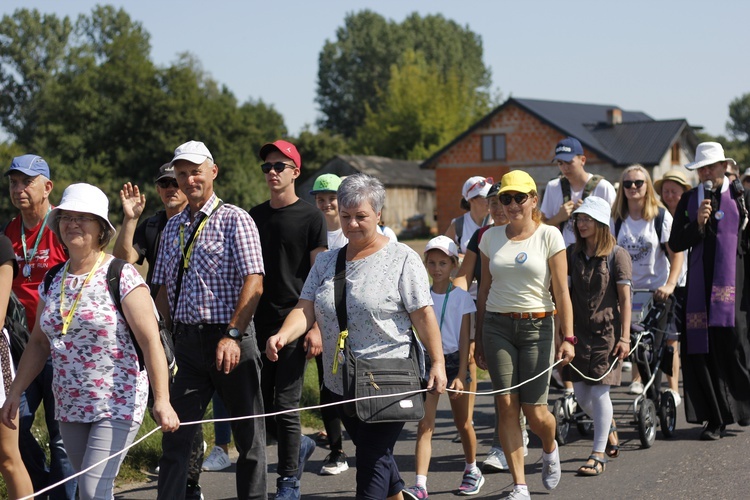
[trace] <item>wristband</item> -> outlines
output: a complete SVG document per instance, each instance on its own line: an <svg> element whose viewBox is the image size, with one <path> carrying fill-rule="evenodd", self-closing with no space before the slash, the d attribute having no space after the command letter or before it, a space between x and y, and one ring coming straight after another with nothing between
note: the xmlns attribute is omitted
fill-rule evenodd
<svg viewBox="0 0 750 500"><path fill-rule="evenodd" d="M632 341L628 338L629 339L622 339L622 338L618 341L623 343L630 344L631 342Z"/></svg>
<svg viewBox="0 0 750 500"><path fill-rule="evenodd" d="M571 337L564 337L563 340L564 342L568 342L573 345L575 345L579 342L578 341L577 337L573 336L569 336Z"/></svg>

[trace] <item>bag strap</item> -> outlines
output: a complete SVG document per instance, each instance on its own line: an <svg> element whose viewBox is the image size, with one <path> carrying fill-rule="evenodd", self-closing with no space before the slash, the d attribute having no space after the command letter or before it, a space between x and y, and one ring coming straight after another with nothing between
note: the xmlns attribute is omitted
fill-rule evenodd
<svg viewBox="0 0 750 500"><path fill-rule="evenodd" d="M587 182L584 187L582 195L582 200L588 197L593 191L597 186L599 182L603 179L603 176L596 174L594 174Z"/></svg>
<svg viewBox="0 0 750 500"><path fill-rule="evenodd" d="M346 273L346 255L348 244L339 249L336 262L334 281L334 301L339 327L339 331L342 332L347 329L348 319L346 309L345 279Z"/></svg>
<svg viewBox="0 0 750 500"><path fill-rule="evenodd" d="M460 248L460 243L463 231L464 221L463 215L454 219L454 225L455 235L454 240L457 246Z"/></svg>
<svg viewBox="0 0 750 500"><path fill-rule="evenodd" d="M49 269L45 275L44 280L44 291L46 295L49 291L49 289L53 280L58 273L63 267L65 264L65 262L61 262Z"/></svg>
<svg viewBox="0 0 750 500"><path fill-rule="evenodd" d="M125 315L122 307L120 287L121 275L123 269L127 261L117 258L113 258L108 268L106 276L107 283L110 295L121 316L125 319ZM144 356L141 348L132 330L128 325L126 319L126 324L135 350L138 357L139 369L141 372L144 368Z"/></svg>
<svg viewBox="0 0 750 500"><path fill-rule="evenodd" d="M662 232L663 224L665 216L666 209L663 207L659 207L657 215L655 219L655 230L657 235L658 243L665 255L668 255L666 244L661 242L662 236Z"/></svg>

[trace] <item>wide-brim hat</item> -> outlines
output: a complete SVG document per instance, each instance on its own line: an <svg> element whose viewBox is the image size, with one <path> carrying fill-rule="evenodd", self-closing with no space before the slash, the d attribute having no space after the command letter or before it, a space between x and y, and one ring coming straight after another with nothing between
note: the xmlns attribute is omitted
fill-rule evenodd
<svg viewBox="0 0 750 500"><path fill-rule="evenodd" d="M593 219L609 227L610 226L611 212L611 205L604 199L593 195L585 198L581 206L576 209L572 214L584 214L589 215Z"/></svg>
<svg viewBox="0 0 750 500"><path fill-rule="evenodd" d="M63 193L61 202L51 211L48 224L52 224L56 225L60 211L64 210L92 214L104 220L115 233L115 228L109 220L108 215L109 200L102 190L92 185L84 183L72 184L65 189ZM52 230L56 230L55 226Z"/></svg>
<svg viewBox="0 0 750 500"><path fill-rule="evenodd" d="M536 183L533 179L527 172L520 170L514 170L504 174L501 180L501 186L498 192L498 195L509 191L513 191L527 194L533 191L537 191Z"/></svg>
<svg viewBox="0 0 750 500"><path fill-rule="evenodd" d="M687 190L692 189L692 185L688 181L685 175L682 171L673 169L665 173L661 178L654 182L654 189L657 194L661 197L662 187L664 181L672 181L682 186Z"/></svg>
<svg viewBox="0 0 750 500"><path fill-rule="evenodd" d="M689 170L696 170L702 167L719 162L726 161L730 162L734 165L736 165L735 159L730 158L726 158L723 148L718 142L705 142L699 144L696 149L695 161L684 166Z"/></svg>

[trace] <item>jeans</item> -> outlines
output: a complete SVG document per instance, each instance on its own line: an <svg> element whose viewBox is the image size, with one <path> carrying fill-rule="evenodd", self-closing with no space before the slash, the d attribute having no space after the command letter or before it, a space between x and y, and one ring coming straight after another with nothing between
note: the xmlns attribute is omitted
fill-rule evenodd
<svg viewBox="0 0 750 500"><path fill-rule="evenodd" d="M232 436L231 433L231 424L228 422L214 422L215 440L215 445L228 445L231 441ZM214 393L212 398L213 408L213 415L214 419L220 419L229 418L229 413L220 397L219 398L218 393Z"/></svg>
<svg viewBox="0 0 750 500"><path fill-rule="evenodd" d="M19 445L22 459L31 478L35 492L74 474L74 470L66 452L55 415L55 404L51 386L53 374L52 361L48 359L42 371L31 383L23 394L19 411ZM31 430L36 412L40 404L44 405L45 421L49 436L50 460L49 468L47 466L45 453L33 435ZM73 479L48 492L50 500L74 500L76 495L77 480Z"/></svg>
<svg viewBox="0 0 750 500"><path fill-rule="evenodd" d="M218 392L232 417L259 415L263 413L263 404L260 389L260 357L252 325L245 332L249 334L240 341L241 352L240 361L236 368L227 375L216 369L215 360L216 346L222 337L227 325L186 325L178 323L174 326L176 359L179 369L170 391L171 403L182 423L201 420L214 392ZM232 422L231 426L239 456L236 466L236 498L266 500L266 482L265 427L263 418L249 418ZM162 440L162 454L159 463L158 499L184 499L191 445L196 429L196 425L182 426L173 433L164 433Z"/></svg>
<svg viewBox="0 0 750 500"><path fill-rule="evenodd" d="M275 362L269 361L263 353L262 357L263 363L261 375L262 390L264 406L270 412L299 408L300 401L304 378L304 371L306 361L303 338L299 338L285 346L278 354L280 358ZM275 436L278 441L278 459L277 472L280 477L291 477L297 475L301 437L301 429L299 412L292 412L267 418L266 425L275 430Z"/></svg>

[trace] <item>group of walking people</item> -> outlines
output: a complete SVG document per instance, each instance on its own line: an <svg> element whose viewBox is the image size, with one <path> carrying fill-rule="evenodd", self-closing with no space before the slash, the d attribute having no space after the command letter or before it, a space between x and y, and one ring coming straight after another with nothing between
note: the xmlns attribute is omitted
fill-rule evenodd
<svg viewBox="0 0 750 500"><path fill-rule="evenodd" d="M721 439L730 423L750 424L750 365L746 311L748 193L723 175L731 162L718 143L701 143L688 170L696 171L702 184L693 188L682 170L670 171L654 184L646 168L636 164L623 170L617 189L604 178L586 172L583 145L570 136L557 143L554 159L562 172L541 191L527 171L509 171L499 180L472 176L461 190L466 214L426 245L423 257L384 233L381 222L386 189L371 175L320 176L313 188L318 209L298 198L293 189L303 163L295 145L282 140L267 144L259 152L271 199L249 211L223 202L213 190L219 169L206 145L192 140L178 147L171 162L159 170L156 189L166 209L137 226L146 199L129 183L121 194L125 217L113 256L105 252L114 235L106 194L89 184L69 185L57 207L48 203L52 185L48 164L35 154L14 158L9 171L11 199L20 212L0 239L0 304L7 304L12 289L25 305L31 335L20 360L9 360L11 331L3 334L0 467L12 498L28 495L72 471L86 472L55 490L63 498L97 498L113 498L114 480L125 455L95 466L104 457L130 446L148 409L164 432L159 472L158 498L202 498L199 481L202 442L195 427L179 423L201 419L212 397L222 401L232 418L298 408L306 360L317 358L323 402L340 402L348 398L341 358L380 359L408 357L414 330L427 351L425 416L417 428L415 484L407 487L392 453L404 422L369 423L339 405L324 415L330 451L320 474L339 474L349 469L342 442L342 424L356 449L356 498L428 498L427 481L438 398L447 389L465 461L458 494L477 495L486 481L477 461L477 438L472 424L477 365L489 372L495 394L495 436L483 469L510 470L514 485L508 498L531 498L523 464L528 451L528 428L542 440L542 486L554 490L562 476L554 418L547 408L551 364L572 364L565 377L580 406L594 421L593 451L577 470L580 476L600 475L620 452L609 389L621 383L622 363L630 353L631 290L644 288L675 311L662 326L676 352L669 388L691 422L704 424L700 439ZM316 444L301 434L298 415L283 413L273 418L233 420L231 427L237 452L237 498L266 498L266 440L278 442L277 499L300 498L302 471ZM52 461L69 465L66 472L41 462L48 477L38 480L18 444L23 421L32 387L48 368L46 382L61 441ZM171 386L159 331L159 318L171 329L178 369ZM344 281L345 311L341 311L334 284L338 276ZM149 261L146 281L130 263ZM678 394L681 362L685 399ZM635 376L629 391L644 390Z"/></svg>

